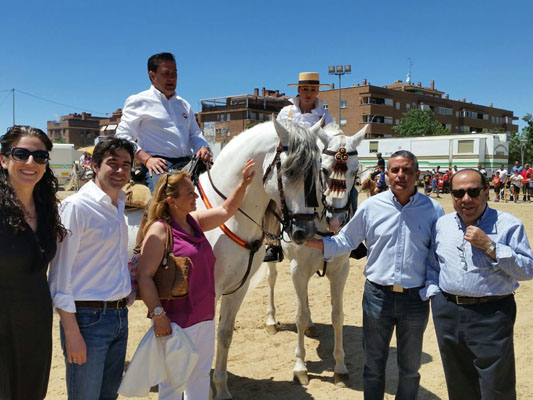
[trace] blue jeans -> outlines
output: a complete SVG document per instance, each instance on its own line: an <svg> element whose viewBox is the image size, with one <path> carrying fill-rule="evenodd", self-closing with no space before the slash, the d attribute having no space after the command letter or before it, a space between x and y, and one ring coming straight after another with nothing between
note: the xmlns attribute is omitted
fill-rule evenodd
<svg viewBox="0 0 533 400"><path fill-rule="evenodd" d="M145 173L145 183L149 188L152 194L155 188L158 181L162 174L157 174L153 172L151 177L147 169L143 164L141 168L141 173ZM166 161L167 171L171 169L180 169L187 165L192 158L186 157L181 158L173 158L165 159ZM158 157L163 158L160 156L153 156Z"/></svg>
<svg viewBox="0 0 533 400"><path fill-rule="evenodd" d="M384 398L385 384L385 374L390 342L395 327L396 329L397 351L397 360L399 372L399 379L396 394L396 400L417 399L420 377L419 370L421 363L423 336L428 321L429 311L429 301L422 301L416 289L401 293L394 292L366 280L363 298L363 346L366 358L363 375L365 400L380 400Z"/></svg>
<svg viewBox="0 0 533 400"><path fill-rule="evenodd" d="M128 329L128 309L100 309L78 308L76 314L79 327L86 344L87 352L87 362L82 365L68 363L67 357L64 332L60 323L60 331L61 343L65 360L68 398L72 400L109 400L118 398L118 389L122 378L127 345Z"/></svg>

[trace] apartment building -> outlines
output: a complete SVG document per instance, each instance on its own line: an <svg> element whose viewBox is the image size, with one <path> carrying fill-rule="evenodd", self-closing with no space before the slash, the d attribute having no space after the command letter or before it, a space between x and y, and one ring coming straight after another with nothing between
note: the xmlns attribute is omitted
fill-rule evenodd
<svg viewBox="0 0 533 400"><path fill-rule="evenodd" d="M122 114L122 110L118 109L108 117L102 117L94 116L90 113L83 112L82 114L74 113L60 117L59 121L47 121L47 134L53 142L72 143L77 148L94 145L95 138L99 136L112 136L114 135Z"/></svg>
<svg viewBox="0 0 533 400"><path fill-rule="evenodd" d="M430 87L423 87L421 83L415 84L398 81L386 86L373 86L363 78L362 83L346 88L342 88L340 106L341 111L340 124L345 133L355 133L366 123L371 124L367 137L392 137L396 135L392 127L399 124L405 113L412 109L425 109L432 110L437 120L452 133L479 133L496 129L502 129L506 132L517 132L519 127L512 122L519 119L513 115L513 111L496 108L491 104L487 106L467 102L465 98L461 100L453 100L445 93L436 89L434 81L430 82ZM339 107L339 89L333 89L320 91L319 97L334 119L338 121Z"/></svg>
<svg viewBox="0 0 533 400"><path fill-rule="evenodd" d="M59 117L59 121L47 121L47 133L51 140L56 142L69 143L75 144L75 148L88 146L94 144L94 139L100 135L100 121L105 118L101 117L93 116L89 113L84 112L80 114L74 113Z"/></svg>
<svg viewBox="0 0 533 400"><path fill-rule="evenodd" d="M197 115L198 122L208 142L226 144L232 137L237 135L246 129L258 123L271 120L276 117L280 110L285 106L290 104L289 97L277 90L271 90L263 88L261 92L256 87L253 94L246 94L206 99L201 99L201 110Z"/></svg>

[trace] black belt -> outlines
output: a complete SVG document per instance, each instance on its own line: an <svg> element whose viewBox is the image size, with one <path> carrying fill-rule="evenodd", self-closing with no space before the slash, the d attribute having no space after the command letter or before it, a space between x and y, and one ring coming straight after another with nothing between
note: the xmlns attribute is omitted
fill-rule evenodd
<svg viewBox="0 0 533 400"><path fill-rule="evenodd" d="M119 300L113 301L75 301L76 308L104 309L104 304L106 309L122 309L126 308L127 304L127 300L128 299L124 298Z"/></svg>
<svg viewBox="0 0 533 400"><path fill-rule="evenodd" d="M486 303L493 302L505 299L514 295L512 294L491 296L475 297L459 296L451 294L444 292L442 292L445 297L449 300L453 302L458 305L471 305L482 304Z"/></svg>
<svg viewBox="0 0 533 400"><path fill-rule="evenodd" d="M410 288L405 288L401 286L398 285L394 285L386 286L375 283L369 280L367 280L368 282L374 286L383 290L385 290L397 293L405 293L418 292L423 286L416 287Z"/></svg>

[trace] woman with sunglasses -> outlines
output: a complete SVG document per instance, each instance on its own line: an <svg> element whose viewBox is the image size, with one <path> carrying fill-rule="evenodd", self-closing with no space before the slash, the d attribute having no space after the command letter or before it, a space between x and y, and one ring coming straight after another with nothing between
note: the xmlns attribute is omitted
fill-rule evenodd
<svg viewBox="0 0 533 400"><path fill-rule="evenodd" d="M62 240L66 233L58 214L56 194L59 185L48 164L52 143L43 131L27 126L12 126L0 140L0 255L0 370L0 399L44 399L47 390L52 352L52 304L46 274L49 262L55 254L57 241Z"/></svg>
<svg viewBox="0 0 533 400"><path fill-rule="evenodd" d="M253 159L248 159L244 166L241 181L221 206L204 210L196 211L197 195L188 173L181 171L175 174L162 174L156 185L149 210L137 272L137 278L141 296L148 309L154 324L154 329L156 337L165 337L172 333L171 322L176 323L188 334L199 353L199 360L185 385L184 400L201 400L209 398L210 373L214 352L215 330L215 292L214 271L215 257L211 246L203 232L216 228L233 216L242 202L247 187L252 181L255 174ZM155 273L163 257L167 239L167 224L170 225L174 245L173 250L176 255L189 257L193 263L189 273L189 293L186 297L170 300L160 300L153 279ZM159 400L182 400L182 394L175 392L169 382L159 383Z"/></svg>

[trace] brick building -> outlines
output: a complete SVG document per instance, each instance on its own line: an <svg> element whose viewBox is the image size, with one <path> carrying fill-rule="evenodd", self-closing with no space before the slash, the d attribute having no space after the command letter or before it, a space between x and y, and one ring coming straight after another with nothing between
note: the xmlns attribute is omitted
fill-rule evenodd
<svg viewBox="0 0 533 400"><path fill-rule="evenodd" d="M208 142L213 143L219 142L223 144L229 141L233 136L237 135L246 129L258 123L271 120L276 117L280 110L285 106L290 104L289 99L284 93L279 93L279 90L270 90L263 88L260 95L259 88L254 88L254 94L247 94L213 98L201 100L201 110L197 115L198 122Z"/></svg>
<svg viewBox="0 0 533 400"><path fill-rule="evenodd" d="M47 133L51 140L56 142L71 143L75 145L75 148L90 146L94 145L95 138L99 136L112 136L114 135L122 114L122 110L118 109L109 117L102 117L94 116L90 113L77 113L61 116L59 121L47 121Z"/></svg>
<svg viewBox="0 0 533 400"><path fill-rule="evenodd" d="M63 116L61 116L59 121L47 121L47 133L52 141L75 144L75 148L89 146L94 144L94 139L100 135L100 121L105 118L102 117L92 116L91 113L81 113L81 114L75 113Z"/></svg>
<svg viewBox="0 0 533 400"><path fill-rule="evenodd" d="M364 124L369 123L370 127L368 137L389 137L394 136L395 132L391 127L398 125L404 114L410 110L415 108L432 110L437 120L452 133L468 133L490 131L496 128L509 132L517 132L519 127L512 122L518 118L513 115L513 111L486 106L471 103L471 102L452 100L441 91L435 89L434 81L432 80L429 88L423 87L420 81L417 85L397 81L392 84L381 87L372 85L364 78L361 84L341 89L341 119L340 124L345 132L349 134L359 131ZM339 98L338 89L320 91L319 98L325 102L324 107L328 109L333 118L337 120L338 116Z"/></svg>

